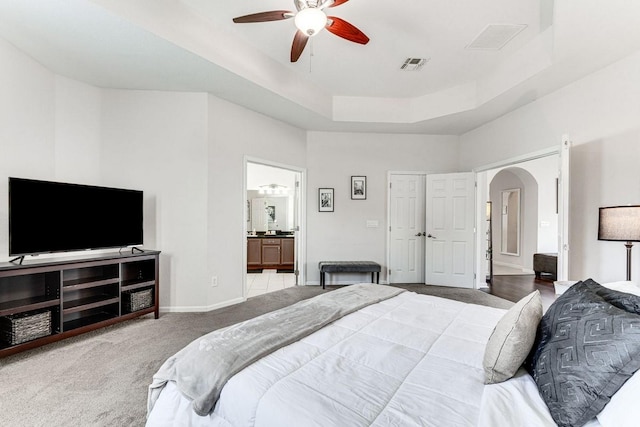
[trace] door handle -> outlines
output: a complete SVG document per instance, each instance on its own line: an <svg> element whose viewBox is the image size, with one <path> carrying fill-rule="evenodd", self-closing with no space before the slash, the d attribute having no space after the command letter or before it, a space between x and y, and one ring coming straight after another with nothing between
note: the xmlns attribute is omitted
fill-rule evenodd
<svg viewBox="0 0 640 427"><path fill-rule="evenodd" d="M415 236L419 237L423 235L423 233L420 233L419 231L419 233L415 235Z"/></svg>
<svg viewBox="0 0 640 427"><path fill-rule="evenodd" d="M428 234L427 237L429 238L436 239L436 237L430 234Z"/></svg>

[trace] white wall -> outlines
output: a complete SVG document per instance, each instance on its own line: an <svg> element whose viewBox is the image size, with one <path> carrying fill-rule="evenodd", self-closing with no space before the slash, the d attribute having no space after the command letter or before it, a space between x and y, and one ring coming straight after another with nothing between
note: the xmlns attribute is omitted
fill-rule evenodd
<svg viewBox="0 0 640 427"><path fill-rule="evenodd" d="M102 147L101 162L103 183L112 186L136 189L144 191L144 246L162 251L160 267L160 306L176 309L206 306L208 300L207 247L208 194L207 169L208 148L207 143L207 95L198 93L158 92L151 91L105 90L103 94L102 119Z"/></svg>
<svg viewBox="0 0 640 427"><path fill-rule="evenodd" d="M619 252L614 243L597 242L597 208L610 204L640 203L639 186L640 178L638 143L640 139L640 82L640 51L601 70L481 127L461 136L460 169L470 169L559 145L563 134L568 134L573 142L576 159L572 160L569 238L569 277L574 279L592 278L603 281L624 279L624 254ZM635 272L640 272L640 251L635 251L633 260Z"/></svg>
<svg viewBox="0 0 640 427"><path fill-rule="evenodd" d="M101 142L100 128L101 118L101 99L102 93L100 89L59 76L55 76L56 85L55 98L55 180L66 182L74 182L91 185L100 184L101 180L100 150Z"/></svg>
<svg viewBox="0 0 640 427"><path fill-rule="evenodd" d="M315 132L309 132L307 148L308 186L308 225L307 282L319 283L318 261L327 260L368 260L380 263L384 267L380 279L386 282L386 237L387 215L387 171L457 172L458 138L453 136L405 135ZM367 200L350 200L350 180L352 175L363 175L367 177ZM318 188L334 188L334 212L318 212ZM378 228L366 228L366 220L377 220ZM339 275L331 275L327 280L339 282L344 278ZM361 280L371 280L366 275L362 275Z"/></svg>
<svg viewBox="0 0 640 427"><path fill-rule="evenodd" d="M525 162L517 165L531 174L538 183L538 220L535 226L537 231L537 253L556 253L558 250L558 215L556 209L557 198L556 187L556 179L558 178L559 160L558 155L553 155Z"/></svg>
<svg viewBox="0 0 640 427"><path fill-rule="evenodd" d="M614 136L575 146L572 151L571 166L572 170L570 196L571 218L570 241L573 254L570 258L570 269L571 277L576 280L591 277L598 281L605 282L625 280L626 274L626 250L623 242L598 241L598 207L633 204L640 205L640 128ZM637 242L632 249L632 280L640 284L640 246Z"/></svg>

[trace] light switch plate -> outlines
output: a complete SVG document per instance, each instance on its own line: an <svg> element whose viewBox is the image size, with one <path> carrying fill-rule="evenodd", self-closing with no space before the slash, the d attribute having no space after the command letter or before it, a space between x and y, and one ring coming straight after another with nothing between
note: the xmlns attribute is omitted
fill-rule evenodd
<svg viewBox="0 0 640 427"><path fill-rule="evenodd" d="M379 221L377 220L367 220L366 223L366 227L369 228L375 228L379 227Z"/></svg>

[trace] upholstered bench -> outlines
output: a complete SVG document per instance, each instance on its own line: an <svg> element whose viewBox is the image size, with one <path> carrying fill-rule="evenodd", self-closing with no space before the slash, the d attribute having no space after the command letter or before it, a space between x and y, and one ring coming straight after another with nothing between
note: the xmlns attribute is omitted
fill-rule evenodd
<svg viewBox="0 0 640 427"><path fill-rule="evenodd" d="M370 261L319 261L320 278L320 282L324 290L325 286L325 273L371 273L371 281L374 282L374 274L376 274L376 279L375 283L379 283L379 277L381 269L380 264Z"/></svg>
<svg viewBox="0 0 640 427"><path fill-rule="evenodd" d="M538 279L542 278L542 274L545 273L549 275L552 280L556 280L557 276L557 253L536 253L533 257L533 269L535 273L535 277Z"/></svg>

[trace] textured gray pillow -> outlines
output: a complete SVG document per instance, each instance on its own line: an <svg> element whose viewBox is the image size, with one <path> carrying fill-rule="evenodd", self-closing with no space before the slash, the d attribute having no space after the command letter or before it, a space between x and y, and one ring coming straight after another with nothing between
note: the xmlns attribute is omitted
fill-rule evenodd
<svg viewBox="0 0 640 427"><path fill-rule="evenodd" d="M542 306L540 294L537 290L522 299L507 312L500 320L493 331L486 346L483 363L485 375L485 384L492 384L505 381L513 377L523 363L530 351L535 340L537 328L542 316Z"/></svg>
<svg viewBox="0 0 640 427"><path fill-rule="evenodd" d="M536 340L525 366L536 382L541 395L548 407L553 418L560 427L581 427L601 411L620 387L640 368L640 297L604 288L591 279L573 285L550 306L540 323Z"/></svg>

